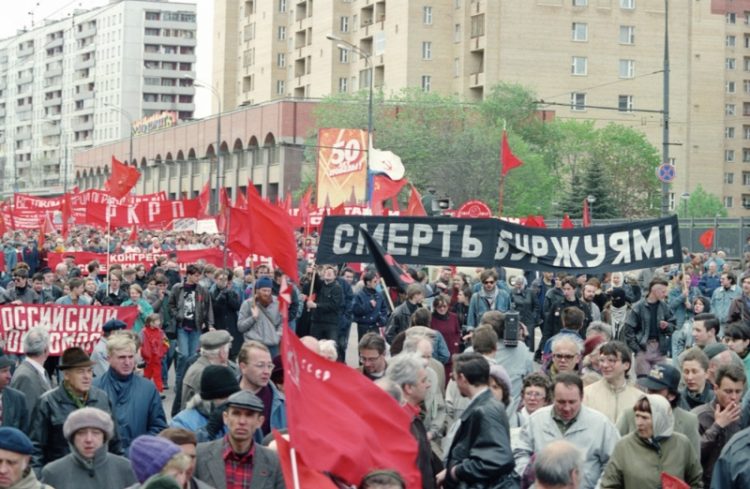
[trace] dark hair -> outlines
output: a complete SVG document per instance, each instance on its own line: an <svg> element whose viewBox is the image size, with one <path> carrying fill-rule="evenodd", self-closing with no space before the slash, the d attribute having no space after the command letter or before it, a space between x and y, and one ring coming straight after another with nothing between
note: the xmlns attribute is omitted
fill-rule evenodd
<svg viewBox="0 0 750 489"><path fill-rule="evenodd" d="M683 358L681 363L681 367L687 361L695 361L700 364L704 371L707 371L709 366L709 360L706 354L702 350L695 348L690 348L685 354Z"/></svg>
<svg viewBox="0 0 750 489"><path fill-rule="evenodd" d="M456 374L462 374L472 386L480 386L487 385L489 381L490 366L488 361L480 354L476 352L467 352L458 354L453 357L453 367Z"/></svg>
<svg viewBox="0 0 750 489"><path fill-rule="evenodd" d="M27 279L29 275L28 270L24 268L16 268L13 273L13 277L16 278L22 278Z"/></svg>
<svg viewBox="0 0 750 489"><path fill-rule="evenodd" d="M498 279L498 275L496 271L494 269L490 268L491 269L486 269L481 272L480 275L480 280L483 284L488 278L493 278L496 282Z"/></svg>
<svg viewBox="0 0 750 489"><path fill-rule="evenodd" d="M32 278L32 281L44 281L44 274L40 272L38 272L34 274Z"/></svg>
<svg viewBox="0 0 750 489"><path fill-rule="evenodd" d="M577 307L568 307L563 309L561 318L563 326L567 329L580 330L584 323L585 315L583 311Z"/></svg>
<svg viewBox="0 0 750 489"><path fill-rule="evenodd" d="M195 433L192 432L183 428L166 428L159 433L158 436L167 439L171 441L177 445L184 445L188 444L197 445L197 439Z"/></svg>
<svg viewBox="0 0 750 489"><path fill-rule="evenodd" d="M400 474L393 470L374 470L366 475L361 482L358 489L368 489L386 485L396 485L400 487L400 489L406 489L406 483Z"/></svg>
<svg viewBox="0 0 750 489"><path fill-rule="evenodd" d="M571 373L565 372L561 372L555 377L553 385L553 391L559 383L567 387L576 386L580 393L581 397L583 397L583 392L584 388L583 383L581 379L578 375Z"/></svg>
<svg viewBox="0 0 750 489"><path fill-rule="evenodd" d="M571 287L575 289L578 285L575 279L576 278L571 275L566 275L561 281L561 288L565 285L570 285Z"/></svg>
<svg viewBox="0 0 750 489"><path fill-rule="evenodd" d="M632 353L629 347L623 342L614 340L602 344L600 348L600 355L612 355L619 356L623 363L628 363L628 367L625 373L627 374L632 366Z"/></svg>
<svg viewBox="0 0 750 489"><path fill-rule="evenodd" d="M370 350L376 350L380 355L384 354L386 350L386 346L385 341L381 336L373 332L365 334L359 342L358 347L359 350L367 349Z"/></svg>
<svg viewBox="0 0 750 489"><path fill-rule="evenodd" d="M84 283L83 279L77 278L71 278L68 283L68 285L71 290L79 287L84 285Z"/></svg>
<svg viewBox="0 0 750 489"><path fill-rule="evenodd" d="M735 382L741 382L746 385L747 377L743 367L742 366L730 363L719 366L716 372L715 382L716 390L720 387L722 379L726 377Z"/></svg>
<svg viewBox="0 0 750 489"><path fill-rule="evenodd" d="M96 260L92 260L94 261L89 262L87 266L87 271L88 269L89 274L93 273L96 268L99 267L100 267L100 263Z"/></svg>
<svg viewBox="0 0 750 489"><path fill-rule="evenodd" d="M633 409L634 411L641 412L651 413L651 407L648 398L645 396L641 398L634 404Z"/></svg>
<svg viewBox="0 0 750 489"><path fill-rule="evenodd" d="M489 354L497 350L498 336L491 326L485 324L475 329L472 335L471 341L474 351L483 355Z"/></svg>
<svg viewBox="0 0 750 489"><path fill-rule="evenodd" d="M736 340L750 340L750 328L744 324L740 322L734 322L726 325L724 331L724 337L727 338L727 337Z"/></svg>
<svg viewBox="0 0 750 489"><path fill-rule="evenodd" d="M430 327L431 321L431 314L428 309L423 307L419 307L411 316L411 326L421 326Z"/></svg>
<svg viewBox="0 0 750 489"><path fill-rule="evenodd" d="M486 324L490 325L499 337L504 336L504 314L499 311L491 310L493 311L488 311L483 314L480 319L480 324Z"/></svg>
<svg viewBox="0 0 750 489"><path fill-rule="evenodd" d="M200 274L201 272L199 268L199 267L194 264L188 264L186 267L186 275Z"/></svg>
<svg viewBox="0 0 750 489"><path fill-rule="evenodd" d="M552 387L552 383L550 379L545 375L539 372L532 372L523 379L523 383L521 392L523 393L528 387L540 387L544 388L545 392L545 400L547 404L551 401Z"/></svg>
<svg viewBox="0 0 750 489"><path fill-rule="evenodd" d="M702 296L697 296L693 301L693 306L698 302L702 303L704 307L704 310L702 314L710 313L711 305L710 300L708 297Z"/></svg>
<svg viewBox="0 0 750 489"><path fill-rule="evenodd" d="M723 276L724 274L733 286L734 285L737 283L737 279L735 274L733 272L729 271L730 272L723 272Z"/></svg>
<svg viewBox="0 0 750 489"><path fill-rule="evenodd" d="M362 278L364 283L370 282L371 281L377 277L377 276L376 272L372 270L368 270L363 274Z"/></svg>
<svg viewBox="0 0 750 489"><path fill-rule="evenodd" d="M712 314L708 313L702 313L694 316L694 322L702 321L706 330L713 329L716 336L719 334L720 327L720 323L716 316Z"/></svg>
<svg viewBox="0 0 750 489"><path fill-rule="evenodd" d="M656 285L662 285L666 287L669 285L667 281L662 278L658 277L654 277L650 282L648 286L648 290L647 293L650 294L652 290L652 288Z"/></svg>
<svg viewBox="0 0 750 489"><path fill-rule="evenodd" d="M447 295L443 294L439 294L434 298L432 306L434 311L439 304L447 305L450 306L450 299Z"/></svg>

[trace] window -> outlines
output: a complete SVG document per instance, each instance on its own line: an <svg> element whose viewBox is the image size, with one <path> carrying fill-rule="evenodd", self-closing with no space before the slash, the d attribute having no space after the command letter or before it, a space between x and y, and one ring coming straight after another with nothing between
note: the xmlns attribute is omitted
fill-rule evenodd
<svg viewBox="0 0 750 489"><path fill-rule="evenodd" d="M432 53L432 43L430 42L423 42L422 45L422 59L425 60L431 60L432 58L431 51Z"/></svg>
<svg viewBox="0 0 750 489"><path fill-rule="evenodd" d="M278 5L279 3L279 12L286 12L287 8L287 1L285 0L279 0Z"/></svg>
<svg viewBox="0 0 750 489"><path fill-rule="evenodd" d="M278 53L277 56L277 66L280 68L284 68L285 66L285 53Z"/></svg>
<svg viewBox="0 0 750 489"><path fill-rule="evenodd" d="M732 35L728 35L725 39L725 43L726 47L735 47L736 45L736 36Z"/></svg>
<svg viewBox="0 0 750 489"><path fill-rule="evenodd" d="M587 24L585 23L574 22L572 25L572 41L587 41Z"/></svg>
<svg viewBox="0 0 750 489"><path fill-rule="evenodd" d="M745 164L746 163L750 162L750 148L743 148L743 153L742 160Z"/></svg>
<svg viewBox="0 0 750 489"><path fill-rule="evenodd" d="M731 196L728 196L724 197L724 206L727 208L732 208L733 206L733 197Z"/></svg>
<svg viewBox="0 0 750 489"><path fill-rule="evenodd" d="M345 48L339 48L339 62L343 64L345 64L349 62L349 50Z"/></svg>
<svg viewBox="0 0 750 489"><path fill-rule="evenodd" d="M286 26L278 26L277 35L277 39L280 40L285 40L286 38Z"/></svg>
<svg viewBox="0 0 750 489"><path fill-rule="evenodd" d="M348 32L349 30L349 17L347 16L342 16L340 19L340 31L343 32Z"/></svg>
<svg viewBox="0 0 750 489"><path fill-rule="evenodd" d="M736 59L734 58L726 58L725 61L725 65L727 70L735 70L736 66Z"/></svg>
<svg viewBox="0 0 750 489"><path fill-rule="evenodd" d="M583 57L573 56L572 59L571 70L571 74L576 75L587 75L587 58Z"/></svg>
<svg viewBox="0 0 750 489"><path fill-rule="evenodd" d="M620 8L624 9L628 9L630 10L635 9L635 0L620 0Z"/></svg>
<svg viewBox="0 0 750 489"><path fill-rule="evenodd" d="M430 92L431 90L431 76L427 75L423 75L421 78L421 87L423 92Z"/></svg>
<svg viewBox="0 0 750 489"><path fill-rule="evenodd" d="M724 158L726 162L734 162L735 160L735 151L733 150L725 150L725 153Z"/></svg>
<svg viewBox="0 0 750 489"><path fill-rule="evenodd" d="M619 62L619 78L634 78L635 74L634 75L635 68L634 70L635 61L627 59L620 59Z"/></svg>
<svg viewBox="0 0 750 489"><path fill-rule="evenodd" d="M584 93L573 92L571 95L571 110L578 111L584 111L586 107L586 94Z"/></svg>
<svg viewBox="0 0 750 489"><path fill-rule="evenodd" d="M344 77L340 77L342 78L339 78L338 88L339 92L343 93L347 92L348 88L348 78Z"/></svg>
<svg viewBox="0 0 750 489"><path fill-rule="evenodd" d="M581 7L582 6L587 6L588 2L588 0L572 0L572 5Z"/></svg>
<svg viewBox="0 0 750 489"><path fill-rule="evenodd" d="M461 68L460 62L460 58L456 57L455 59L454 57L454 77L457 78L460 76Z"/></svg>
<svg viewBox="0 0 750 489"><path fill-rule="evenodd" d="M358 23L358 18L357 14L354 14L352 17L352 31L356 32L358 29L359 24Z"/></svg>
<svg viewBox="0 0 750 489"><path fill-rule="evenodd" d="M629 25L620 25L620 44L635 44L635 26Z"/></svg>
<svg viewBox="0 0 750 489"><path fill-rule="evenodd" d="M745 186L750 186L750 172L743 172L742 179L742 185Z"/></svg>
<svg viewBox="0 0 750 489"><path fill-rule="evenodd" d="M484 13L479 15L475 15L471 17L471 37L473 38L485 35L484 34L484 23L485 17Z"/></svg>
<svg viewBox="0 0 750 489"><path fill-rule="evenodd" d="M433 20L433 16L432 7L430 6L424 6L423 9L423 24L428 25L432 25Z"/></svg>
<svg viewBox="0 0 750 489"><path fill-rule="evenodd" d="M736 22L736 13L730 12L726 14L726 23L729 24L735 24Z"/></svg>
<svg viewBox="0 0 750 489"><path fill-rule="evenodd" d="M618 95L618 110L622 112L631 112L633 108L633 95Z"/></svg>
<svg viewBox="0 0 750 489"><path fill-rule="evenodd" d="M734 139L735 135L735 128L730 126L731 127L725 127L725 138L728 139Z"/></svg>
<svg viewBox="0 0 750 489"><path fill-rule="evenodd" d="M742 206L746 209L750 209L750 195L744 194L742 196Z"/></svg>
<svg viewBox="0 0 750 489"><path fill-rule="evenodd" d="M359 80L359 88L362 89L367 89L369 86L370 81L372 73L372 71L369 67L368 69L362 70L360 71Z"/></svg>
<svg viewBox="0 0 750 489"><path fill-rule="evenodd" d="M725 104L725 115L728 116L734 116L736 113L736 108L735 104Z"/></svg>
<svg viewBox="0 0 750 489"><path fill-rule="evenodd" d="M455 24L454 27L454 43L462 42L461 41L461 24Z"/></svg>
<svg viewBox="0 0 750 489"><path fill-rule="evenodd" d="M726 94L727 93L735 93L736 89L736 86L734 81L727 81L725 85Z"/></svg>
<svg viewBox="0 0 750 489"><path fill-rule="evenodd" d="M743 70L747 72L750 71L750 57L747 57L747 56L743 58Z"/></svg>
<svg viewBox="0 0 750 489"><path fill-rule="evenodd" d="M283 80L277 80L276 85L276 94L279 95L284 95L285 93L285 81Z"/></svg>
<svg viewBox="0 0 750 489"><path fill-rule="evenodd" d="M743 128L743 139L748 140L750 140L750 126L748 125L744 125Z"/></svg>
<svg viewBox="0 0 750 489"><path fill-rule="evenodd" d="M734 180L734 173L729 172L725 172L724 175L724 183L727 184L733 184Z"/></svg>

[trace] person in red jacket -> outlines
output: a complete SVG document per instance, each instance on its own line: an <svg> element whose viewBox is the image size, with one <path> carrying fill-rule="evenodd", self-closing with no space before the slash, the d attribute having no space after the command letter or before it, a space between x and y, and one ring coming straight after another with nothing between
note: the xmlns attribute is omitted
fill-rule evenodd
<svg viewBox="0 0 750 489"><path fill-rule="evenodd" d="M163 386L161 370L163 357L166 355L168 348L168 341L164 332L161 326L161 318L159 314L150 314L145 321L145 326L141 333L141 355L146 364L144 371L144 377L151 380L155 383L157 390L161 393L163 390Z"/></svg>

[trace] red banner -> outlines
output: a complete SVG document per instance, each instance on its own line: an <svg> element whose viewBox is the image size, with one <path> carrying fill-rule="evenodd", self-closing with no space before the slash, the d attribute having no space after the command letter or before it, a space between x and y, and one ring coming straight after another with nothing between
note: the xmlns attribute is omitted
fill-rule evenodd
<svg viewBox="0 0 750 489"><path fill-rule="evenodd" d="M23 305L0 305L0 334L5 341L4 352L18 354L22 353L22 339L25 332L34 327L41 326L48 330L50 338L49 355L58 356L66 349L73 346L79 346L90 353L102 334L102 326L112 318L121 319L131 328L138 314L136 306L120 307L97 306L51 305L52 304L39 305L21 304Z"/></svg>
<svg viewBox="0 0 750 489"><path fill-rule="evenodd" d="M197 250L176 250L178 264L181 272L184 273L186 266L202 260L206 263L219 267L223 267L223 251L217 247ZM106 273L107 255L103 253L83 252L68 252L62 253L50 252L48 256L48 266L54 270L57 264L61 263L65 257L73 257L75 263L83 272L90 261L97 260L101 265L101 273ZM121 265L125 268L143 264L148 270L160 256L167 257L168 253L133 252L135 253L120 253L110 254L110 263ZM229 253L227 266L232 267L240 266L248 267L252 264L256 266L262 263L268 265L273 269L273 260L269 257L254 255L243 263L234 253Z"/></svg>
<svg viewBox="0 0 750 489"><path fill-rule="evenodd" d="M106 228L108 224L108 216L111 228L137 226L142 229L163 229L165 225L176 219L189 218L197 218L199 209L199 203L197 199L185 199L170 201L150 201L137 203L133 206L113 205L87 205L86 212L85 224Z"/></svg>
<svg viewBox="0 0 750 489"><path fill-rule="evenodd" d="M128 195L120 199L116 199L104 191L95 189L91 189L83 192L71 193L71 203L73 207L83 207L93 203L94 204L126 205L138 204L142 202L165 201L168 199L165 191L150 194L138 195ZM39 197L31 195L19 193L14 193L14 208L17 210L41 210L45 209L52 210L59 210L62 204L63 197Z"/></svg>

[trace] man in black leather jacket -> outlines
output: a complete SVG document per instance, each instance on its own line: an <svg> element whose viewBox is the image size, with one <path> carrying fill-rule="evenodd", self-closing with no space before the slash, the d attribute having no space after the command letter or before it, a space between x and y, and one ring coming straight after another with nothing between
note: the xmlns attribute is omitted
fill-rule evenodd
<svg viewBox="0 0 750 489"><path fill-rule="evenodd" d="M436 476L437 485L446 489L453 489L466 487L492 489L519 488L519 481L514 472L515 464L510 444L508 419L503 406L493 396L488 388L490 367L488 361L480 354L474 352L459 354L454 360L453 369L454 378L462 396L469 398L471 402L460 418L460 423L446 458L446 468Z"/></svg>

